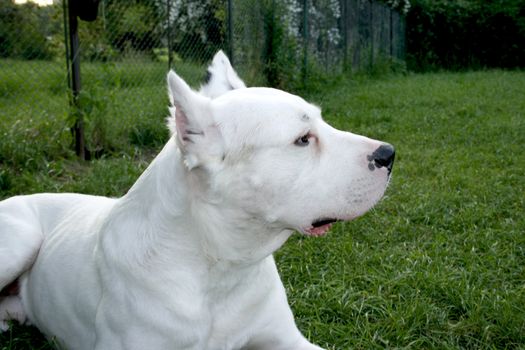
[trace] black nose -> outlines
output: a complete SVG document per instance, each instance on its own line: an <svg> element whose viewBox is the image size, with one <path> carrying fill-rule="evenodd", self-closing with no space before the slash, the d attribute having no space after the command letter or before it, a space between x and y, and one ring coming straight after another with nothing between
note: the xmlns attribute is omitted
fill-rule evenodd
<svg viewBox="0 0 525 350"><path fill-rule="evenodd" d="M388 169L388 173L390 173L393 166L395 155L395 150L393 146L389 144L383 144L377 149L373 152L372 157L374 164L377 168L385 167Z"/></svg>

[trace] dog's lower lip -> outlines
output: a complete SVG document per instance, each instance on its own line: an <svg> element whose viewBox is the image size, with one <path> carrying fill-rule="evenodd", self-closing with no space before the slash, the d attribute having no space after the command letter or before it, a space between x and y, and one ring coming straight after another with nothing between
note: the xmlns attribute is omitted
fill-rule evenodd
<svg viewBox="0 0 525 350"><path fill-rule="evenodd" d="M340 220L330 218L326 218L324 219L320 219L313 222L310 228L304 230L303 232L307 234L308 235L316 237L323 236L328 233L333 224Z"/></svg>
<svg viewBox="0 0 525 350"><path fill-rule="evenodd" d="M320 227L329 224L331 224L339 221L338 219L330 218L325 218L314 221L311 226L315 228Z"/></svg>

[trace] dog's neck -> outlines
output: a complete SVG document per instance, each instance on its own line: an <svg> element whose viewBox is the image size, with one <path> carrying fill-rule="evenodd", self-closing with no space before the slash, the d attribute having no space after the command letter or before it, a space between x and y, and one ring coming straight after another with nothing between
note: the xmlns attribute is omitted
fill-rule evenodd
<svg viewBox="0 0 525 350"><path fill-rule="evenodd" d="M124 247L127 254L131 254L130 259L140 261L157 258L163 260L191 255L195 260L210 266L225 267L250 265L261 261L280 247L293 232L272 227L236 208L230 207L219 198L209 198L196 170L189 171L185 165L181 154L172 138L124 197L118 200L107 227L105 239L118 240L112 246ZM184 254L178 254L183 250L188 251ZM240 222L245 224L239 227ZM122 250L119 255L125 254Z"/></svg>

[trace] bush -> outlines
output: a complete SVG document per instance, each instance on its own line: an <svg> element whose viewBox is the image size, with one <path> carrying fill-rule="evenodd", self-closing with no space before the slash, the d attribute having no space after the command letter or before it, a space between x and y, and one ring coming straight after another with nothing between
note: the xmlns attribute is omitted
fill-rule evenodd
<svg viewBox="0 0 525 350"><path fill-rule="evenodd" d="M172 39L173 50L177 52L181 59L204 63L211 59L218 49L223 48L225 43L225 24L226 19L225 2L221 0L173 0L171 4L170 17L170 28Z"/></svg>
<svg viewBox="0 0 525 350"><path fill-rule="evenodd" d="M0 0L0 57L7 57L27 59L48 59L52 58L52 52L49 48L48 37L61 28L56 28L54 21L47 20L53 16L56 8L52 6L41 8L31 2L23 5L15 5L12 0Z"/></svg>
<svg viewBox="0 0 525 350"><path fill-rule="evenodd" d="M269 86L279 88L283 88L290 83L292 77L300 75L300 67L297 63L296 51L298 50L296 40L292 36L287 35L285 25L283 21L284 15L287 10L284 6L280 6L272 0L270 1L261 1L265 38L264 47L262 51L262 59L264 66L263 71Z"/></svg>
<svg viewBox="0 0 525 350"><path fill-rule="evenodd" d="M512 68L525 66L525 0L517 0L500 1L492 0L440 1L428 0L414 0L407 16L407 61L409 68L418 71L430 70L438 68L453 69L478 68L489 67Z"/></svg>

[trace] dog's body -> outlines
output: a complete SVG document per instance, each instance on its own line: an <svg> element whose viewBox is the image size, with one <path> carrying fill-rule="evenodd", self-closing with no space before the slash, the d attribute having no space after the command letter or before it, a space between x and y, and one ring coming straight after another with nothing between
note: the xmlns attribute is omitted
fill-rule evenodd
<svg viewBox="0 0 525 350"><path fill-rule="evenodd" d="M173 105L170 123L172 137L157 157L125 196L117 199L75 194L43 194L14 197L0 203L0 290L18 279L20 291L0 298L0 327L6 328L8 319L28 320L68 349L321 349L306 340L296 328L272 255L295 230L310 235L324 235L333 220L349 220L363 214L380 199L387 185L393 158L393 149L377 141L333 129L321 120L319 109L298 97L273 89L245 88L223 54L219 52L210 68L211 80L197 95L173 72L167 78Z"/></svg>

